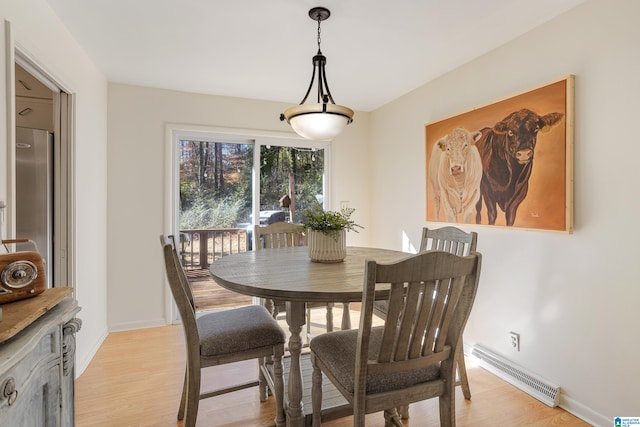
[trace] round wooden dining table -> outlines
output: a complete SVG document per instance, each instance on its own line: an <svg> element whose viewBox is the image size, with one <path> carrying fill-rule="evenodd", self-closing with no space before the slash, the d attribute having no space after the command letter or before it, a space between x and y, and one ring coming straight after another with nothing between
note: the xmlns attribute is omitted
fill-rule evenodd
<svg viewBox="0 0 640 427"><path fill-rule="evenodd" d="M308 258L307 247L291 247L285 248L246 252L221 258L210 265L210 274L220 286L246 295L286 301L286 321L290 332L289 349L291 361L288 376L286 415L286 426L305 426L305 415L302 401L303 383L300 359L302 348L301 330L305 322L305 303L310 302L344 303L348 309L348 303L361 301L364 282L364 266L367 259L383 263L394 262L412 255L404 252L384 249L360 247L347 247L347 258L342 262L329 264L313 262ZM383 287L375 296L381 299L387 297L387 289Z"/></svg>

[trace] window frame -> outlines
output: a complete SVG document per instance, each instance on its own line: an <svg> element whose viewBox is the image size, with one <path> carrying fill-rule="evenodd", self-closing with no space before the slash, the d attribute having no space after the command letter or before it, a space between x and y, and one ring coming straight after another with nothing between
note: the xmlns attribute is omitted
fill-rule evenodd
<svg viewBox="0 0 640 427"><path fill-rule="evenodd" d="M180 145L180 140L193 140L215 142L249 144L254 144L254 151L252 179L252 213L254 223L259 220L260 200L260 167L261 146L275 146L320 149L324 150L323 208L331 210L331 191L332 185L331 174L331 141L310 141L291 133L235 128L227 128L191 125L175 123L170 123L166 125L165 138L165 177L164 226L165 234L178 235L179 231ZM165 316L168 323L174 323L177 319L178 314L168 287L165 288Z"/></svg>

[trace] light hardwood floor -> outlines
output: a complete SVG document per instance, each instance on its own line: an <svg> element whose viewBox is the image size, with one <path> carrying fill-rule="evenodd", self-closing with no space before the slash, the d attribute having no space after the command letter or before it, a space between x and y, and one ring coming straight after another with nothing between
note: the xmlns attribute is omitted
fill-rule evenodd
<svg viewBox="0 0 640 427"><path fill-rule="evenodd" d="M184 350L182 329L179 325L115 333L110 334L86 370L76 381L76 423L77 427L98 426L102 427L139 426L159 427L168 426L183 426L176 418L184 372ZM559 408L550 408L493 375L467 361L467 366L472 395L472 401L465 401L458 387L456 405L457 425L462 427L507 426L546 426L581 427L587 424ZM201 401L197 426L273 426L273 399L260 404L257 387ZM252 361L211 368L203 380L205 387L215 376L217 381L235 381L257 375L257 362ZM405 425L415 427L439 426L437 398L411 405L411 417ZM384 423L381 413L367 416L367 427L383 427ZM323 424L329 427L346 427L352 425L349 417Z"/></svg>

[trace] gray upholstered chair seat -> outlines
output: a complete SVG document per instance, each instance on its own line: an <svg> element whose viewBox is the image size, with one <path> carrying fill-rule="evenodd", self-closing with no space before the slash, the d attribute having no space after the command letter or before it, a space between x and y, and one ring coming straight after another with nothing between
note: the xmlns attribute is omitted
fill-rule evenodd
<svg viewBox="0 0 640 427"><path fill-rule="evenodd" d="M201 357L208 357L218 356L240 352L260 347L274 345L275 343L284 344L286 339L284 331L265 308L261 306L252 305L231 310L209 313L198 318L196 322L201 343ZM243 336L242 340L236 339Z"/></svg>
<svg viewBox="0 0 640 427"><path fill-rule="evenodd" d="M320 335L311 340L310 347L317 357L326 365L331 367L331 371L341 386L350 392L354 392L357 343L358 330L349 330ZM438 377L440 372L440 367L438 362L421 369L385 374L368 375L366 382L366 393L372 393L403 389L424 382L432 380ZM374 360L378 354L382 339L383 327L373 327L369 342L369 358Z"/></svg>

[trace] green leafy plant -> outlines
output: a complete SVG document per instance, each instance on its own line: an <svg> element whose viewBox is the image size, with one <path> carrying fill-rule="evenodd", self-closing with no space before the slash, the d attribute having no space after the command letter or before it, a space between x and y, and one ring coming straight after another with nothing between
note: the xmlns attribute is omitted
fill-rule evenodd
<svg viewBox="0 0 640 427"><path fill-rule="evenodd" d="M327 211L319 207L302 211L302 228L321 232L324 234L333 236L337 239L337 232L341 230L359 232L358 229L363 227L350 218L355 210L354 208L343 209L340 211Z"/></svg>

